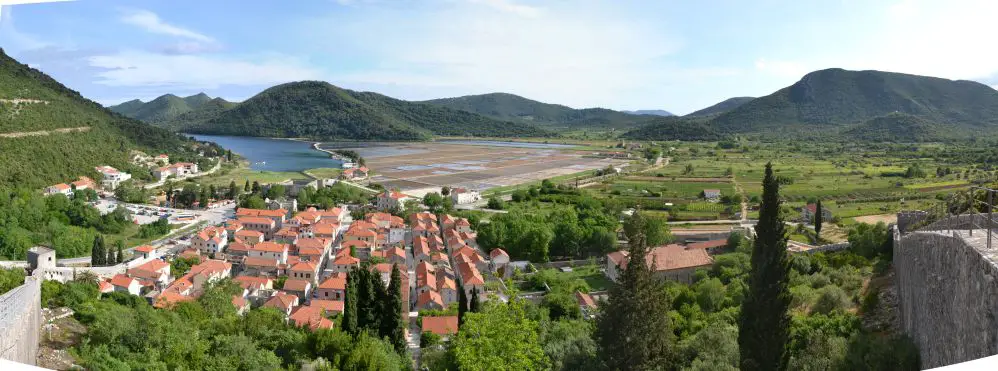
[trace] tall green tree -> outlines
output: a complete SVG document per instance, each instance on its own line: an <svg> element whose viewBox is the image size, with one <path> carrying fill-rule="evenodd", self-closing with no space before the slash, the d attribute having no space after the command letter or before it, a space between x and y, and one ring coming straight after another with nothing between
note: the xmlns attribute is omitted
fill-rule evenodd
<svg viewBox="0 0 998 371"><path fill-rule="evenodd" d="M823 218L823 212L821 200L820 199L816 201L816 212L814 216L814 224L816 239L820 237L820 233L822 228Z"/></svg>
<svg viewBox="0 0 998 371"><path fill-rule="evenodd" d="M123 250L125 245L123 240L118 240L116 244L116 264L119 264L124 262Z"/></svg>
<svg viewBox="0 0 998 371"><path fill-rule="evenodd" d="M352 271L347 277L344 301L344 310L341 322L341 329L345 332L356 335L358 327L358 281L358 277L352 274Z"/></svg>
<svg viewBox="0 0 998 371"><path fill-rule="evenodd" d="M388 290L386 305L383 306L382 312L380 337L383 338L387 337L397 353L404 355L407 350L407 341L405 337L405 324L401 318L401 314L403 310L402 288L400 271L397 264L393 264Z"/></svg>
<svg viewBox="0 0 998 371"><path fill-rule="evenodd" d="M787 239L784 222L780 215L779 183L773 173L772 164L767 162L763 184L763 194L758 225L755 226L756 235L751 258L751 270L747 281L748 291L742 305L739 321L739 336L740 368L747 371L758 370L774 370L781 371L786 369L790 354L787 350L790 322L788 311L791 298L788 288L790 267L786 249Z"/></svg>
<svg viewBox="0 0 998 371"><path fill-rule="evenodd" d="M458 313L459 327L464 324L466 317L466 312L468 312L468 308L467 297L463 284L463 282L459 276L457 279L456 285L458 289Z"/></svg>
<svg viewBox="0 0 998 371"><path fill-rule="evenodd" d="M472 290L472 294L470 298L469 309L470 312L475 313L481 312L481 303L479 297L478 289L476 288Z"/></svg>
<svg viewBox="0 0 998 371"><path fill-rule="evenodd" d="M234 180L233 179L230 183L228 190L227 196L226 198L231 200L235 200L238 196L239 195L239 191L236 184Z"/></svg>
<svg viewBox="0 0 998 371"><path fill-rule="evenodd" d="M610 288L608 301L597 317L594 338L599 346L603 368L617 370L641 370L661 368L669 368L668 364L672 339L670 319L668 315L670 304L665 291L660 283L652 274L652 267L645 263L644 257L649 253L645 235L646 221L642 212L638 211L631 216L625 225L625 230L628 235L630 261L623 270L617 283Z"/></svg>
<svg viewBox="0 0 998 371"><path fill-rule="evenodd" d="M244 192L250 192L251 189L249 180L247 178L245 182L243 188Z"/></svg>
<svg viewBox="0 0 998 371"><path fill-rule="evenodd" d="M97 235L94 239L91 258L91 266L102 266L106 265L107 259L107 255L102 235Z"/></svg>

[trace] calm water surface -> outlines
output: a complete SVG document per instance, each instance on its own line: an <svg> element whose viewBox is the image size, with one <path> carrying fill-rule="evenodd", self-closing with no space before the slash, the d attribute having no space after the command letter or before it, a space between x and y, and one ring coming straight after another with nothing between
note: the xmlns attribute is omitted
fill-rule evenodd
<svg viewBox="0 0 998 371"><path fill-rule="evenodd" d="M255 170L278 171L298 171L315 168L326 167L340 168L341 161L332 159L326 153L314 150L311 142L305 142L282 139L251 137L200 135L188 135L199 140L214 142L248 159L251 163L251 168Z"/></svg>

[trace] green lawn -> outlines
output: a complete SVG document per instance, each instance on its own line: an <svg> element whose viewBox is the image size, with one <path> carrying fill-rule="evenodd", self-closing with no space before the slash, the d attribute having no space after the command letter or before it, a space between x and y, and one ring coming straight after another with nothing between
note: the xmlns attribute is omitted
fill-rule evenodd
<svg viewBox="0 0 998 371"><path fill-rule="evenodd" d="M335 168L315 168L313 169L308 169L303 172L320 179L338 178L343 169Z"/></svg>

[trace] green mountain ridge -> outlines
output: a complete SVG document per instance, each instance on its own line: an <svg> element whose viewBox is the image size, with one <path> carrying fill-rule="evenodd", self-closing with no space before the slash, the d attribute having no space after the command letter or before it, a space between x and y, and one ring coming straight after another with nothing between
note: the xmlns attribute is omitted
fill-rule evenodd
<svg viewBox="0 0 998 371"><path fill-rule="evenodd" d="M429 100L421 102L458 110L480 114L499 120L504 120L531 123L544 127L554 127L571 129L580 128L623 128L636 127L649 121L652 116L625 113L603 108L594 108L576 109L562 105L539 102L509 93L492 93L488 94L475 95Z"/></svg>
<svg viewBox="0 0 998 371"><path fill-rule="evenodd" d="M693 112L684 116L685 117L701 117L721 114L732 110L754 99L754 97L732 97L713 105Z"/></svg>
<svg viewBox="0 0 998 371"><path fill-rule="evenodd" d="M851 71L840 69L826 69L809 73L796 83L763 97L752 99L728 111L703 117L687 115L683 118L694 123L700 122L717 133L728 135L742 134L759 135L775 139L786 138L813 138L865 140L860 133L868 133L872 138L887 141L906 140L925 141L967 137L969 133L998 127L998 91L976 82L876 71ZM624 134L625 137L639 138L644 135L653 140L675 139L673 135L687 131L668 127L679 125L676 121L659 121ZM906 129L914 130L911 134L901 133Z"/></svg>
<svg viewBox="0 0 998 371"><path fill-rule="evenodd" d="M661 117L656 119L644 126L627 132L621 135L621 138L637 140L674 140L697 141L712 141L724 139L725 135L719 133L707 124L707 120L697 119L693 119L675 116Z"/></svg>
<svg viewBox="0 0 998 371"><path fill-rule="evenodd" d="M319 81L301 81L274 86L241 103L228 108L216 106L211 110L205 109L199 114L180 115L162 125L174 130L202 134L280 137L303 137L316 139L391 140L426 140L434 135L507 137L552 136L550 132L528 124L496 120L477 114L416 102L409 102L370 92L356 92Z"/></svg>
<svg viewBox="0 0 998 371"><path fill-rule="evenodd" d="M157 124L166 122L186 113L193 112L200 110L205 104L214 100L204 93L200 93L186 97L180 97L173 94L166 94L148 102L143 102L137 99L122 103L118 105L109 106L108 109L131 118L137 119L148 123Z"/></svg>
<svg viewBox="0 0 998 371"><path fill-rule="evenodd" d="M115 113L69 89L45 74L13 59L0 48L0 100L0 133L7 134L74 128L80 130L69 133L50 133L46 135L31 135L16 137L0 137L0 187L7 186L40 188L52 184L74 180L81 175L96 177L95 166L108 165L129 170L128 156L130 150L140 150L150 153L166 153L179 158L193 154L188 148L192 145L190 141L176 134ZM12 103L24 99L38 101L30 103Z"/></svg>

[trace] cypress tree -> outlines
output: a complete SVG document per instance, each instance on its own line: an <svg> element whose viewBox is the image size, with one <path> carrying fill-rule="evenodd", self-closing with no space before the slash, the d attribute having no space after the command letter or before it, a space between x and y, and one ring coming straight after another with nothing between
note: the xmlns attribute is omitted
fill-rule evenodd
<svg viewBox="0 0 998 371"><path fill-rule="evenodd" d="M477 313L481 311L481 304L479 298L478 289L474 288L470 299L469 308L469 312Z"/></svg>
<svg viewBox="0 0 998 371"><path fill-rule="evenodd" d="M101 257L102 255L99 249L99 243L100 235L97 235L94 239L92 247L91 256L91 266L100 266L102 262L101 261Z"/></svg>
<svg viewBox="0 0 998 371"><path fill-rule="evenodd" d="M357 276L355 274L356 269L349 273L347 277L344 301L344 310L341 321L341 328L345 333L356 334L358 326L357 306L358 294Z"/></svg>
<svg viewBox="0 0 998 371"><path fill-rule="evenodd" d="M618 282L609 289L609 300L598 316L594 335L600 354L603 368L617 370L670 369L669 356L672 333L668 312L671 306L660 282L652 274L653 267L656 263L652 260L650 268L645 259L649 252L644 231L647 222L640 210L631 216L627 222L629 262L619 276Z"/></svg>
<svg viewBox="0 0 998 371"><path fill-rule="evenodd" d="M369 305L369 311L370 315L367 327L377 334L382 327L382 322L383 314L386 310L385 307L388 306L389 294L379 272L373 269L370 265L367 270L368 274L369 285L372 291L371 297L371 301Z"/></svg>
<svg viewBox="0 0 998 371"><path fill-rule="evenodd" d="M396 352L403 356L407 350L407 341L405 337L405 324L402 319L403 304L402 293L401 275L397 264L393 264L390 281L387 293L387 300L382 312L380 338L388 337Z"/></svg>
<svg viewBox="0 0 998 371"><path fill-rule="evenodd" d="M260 185L258 181L254 181L252 184L252 189L251 187L252 193L256 194L260 193L261 189Z"/></svg>
<svg viewBox="0 0 998 371"><path fill-rule="evenodd" d="M820 236L820 232L822 228L823 220L823 210L821 201L820 199L816 201L816 212L814 216L814 226L816 234L816 241Z"/></svg>
<svg viewBox="0 0 998 371"><path fill-rule="evenodd" d="M250 185L250 183L248 179L245 182L243 190L245 191L243 192L248 192L251 190Z"/></svg>
<svg viewBox="0 0 998 371"><path fill-rule="evenodd" d="M238 196L239 192L235 182L234 181L234 180L230 182L230 183L227 196L228 199L235 200Z"/></svg>
<svg viewBox="0 0 998 371"><path fill-rule="evenodd" d="M463 281L458 277L456 282L458 293L458 311L459 327L464 324L465 314L468 310L467 296L463 285Z"/></svg>
<svg viewBox="0 0 998 371"><path fill-rule="evenodd" d="M771 163L767 163L763 183L763 194L758 225L755 226L756 237L751 258L751 270L747 281L748 291L743 302L739 320L739 331L738 338L741 370L786 370L789 357L787 349L790 319L788 312L790 301L788 286L790 268L786 250L787 239L784 222L780 215L779 184L773 174Z"/></svg>
<svg viewBox="0 0 998 371"><path fill-rule="evenodd" d="M120 264L124 261L123 258L124 242L121 240L119 240L116 245L116 258L115 260L116 264Z"/></svg>

